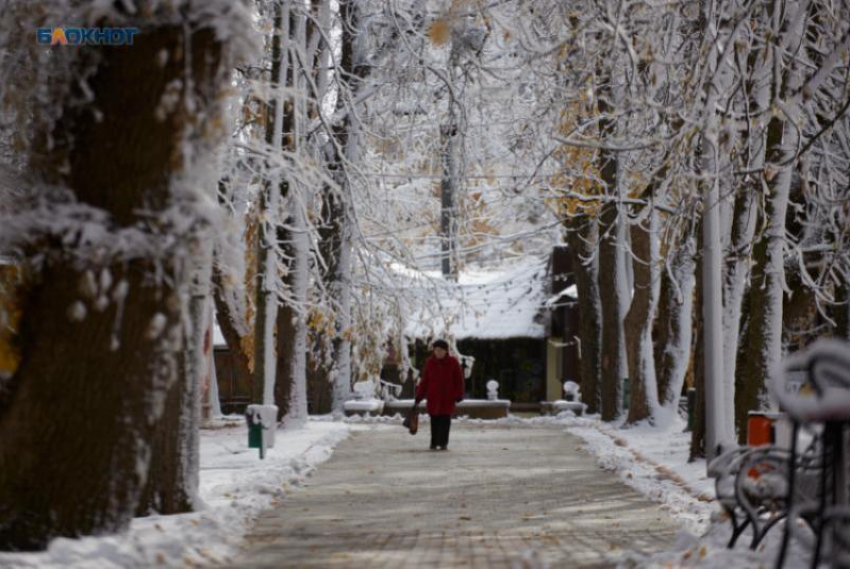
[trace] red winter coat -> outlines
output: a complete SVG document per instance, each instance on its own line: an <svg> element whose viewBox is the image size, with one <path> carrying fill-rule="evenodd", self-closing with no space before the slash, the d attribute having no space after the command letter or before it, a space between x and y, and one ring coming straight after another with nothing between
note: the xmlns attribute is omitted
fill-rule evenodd
<svg viewBox="0 0 850 569"><path fill-rule="evenodd" d="M464 393L463 374L458 360L447 354L442 360L432 356L427 361L416 391L416 400L427 399L427 412L431 415L450 415L454 413L456 401L462 399Z"/></svg>

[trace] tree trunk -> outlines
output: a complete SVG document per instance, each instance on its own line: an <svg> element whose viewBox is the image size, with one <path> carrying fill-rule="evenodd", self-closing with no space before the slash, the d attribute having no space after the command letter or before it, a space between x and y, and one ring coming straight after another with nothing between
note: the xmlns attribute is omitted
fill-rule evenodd
<svg viewBox="0 0 850 569"><path fill-rule="evenodd" d="M727 6L706 0L702 4L701 22L703 41L710 47L705 68L710 77L702 84L703 126L699 142L698 157L700 177L699 190L702 200L702 247L701 251L702 281L701 297L703 353L706 425L705 446L707 458L713 460L717 451L734 436L731 417L727 409L732 386L725 384L723 322L723 251L722 212L726 208L724 195L720 190L720 167L724 158L720 131L721 125L717 107L724 102L733 79L730 69L731 51L722 47L735 41L738 27L731 27Z"/></svg>
<svg viewBox="0 0 850 569"><path fill-rule="evenodd" d="M783 301L785 282L785 248L786 218L792 178L798 149L799 133L797 125L783 115L774 115L768 124L767 133L765 178L768 190L765 207L767 227L755 247L750 297L749 323L743 345L747 346L748 355L739 364L742 392L736 395L736 421L739 441L746 442L746 424L749 411L763 409L769 406L766 385L767 378L780 371L783 333ZM773 57L777 67L783 60L785 49L795 54L798 49L806 19L802 17L787 23L785 34L778 37L782 46L775 46ZM791 61L783 74L778 77L783 85L774 85L775 93L783 97L799 89L801 81L800 65ZM775 31L786 28L782 22L781 10L776 6L773 13Z"/></svg>
<svg viewBox="0 0 850 569"><path fill-rule="evenodd" d="M293 303L297 302L302 306L306 306L307 294L307 263L306 224L298 211L294 211L288 223L294 227L292 232L282 227L278 231L279 243L284 255L288 260L288 273L285 278L285 285L290 291L293 302L282 302L278 308L277 325L277 345L278 357L277 376L274 394L275 403L278 407L278 416L286 428L302 426L307 419L307 330L304 314Z"/></svg>
<svg viewBox="0 0 850 569"><path fill-rule="evenodd" d="M289 186L288 181L276 179L267 174L259 201L260 217L257 262L257 279L254 332L255 336L253 402L259 404L277 404L279 420L283 415L281 408L288 407L288 400L280 399L280 393L288 393L288 387L280 384L289 381L285 369L289 360L282 359L279 346L274 345L276 332L278 345L285 331L278 328L282 321L281 310L278 301L278 247L286 238L286 230L277 224L280 214L281 201L287 197ZM273 23L271 49L272 66L269 87L272 97L267 106L265 129L265 141L274 152L282 152L285 138L292 130L292 103L284 100L284 87L292 87L292 76L288 54L291 22L290 7L282 2L275 2L273 6ZM267 173L271 170L271 164L267 162L265 166Z"/></svg>
<svg viewBox="0 0 850 569"><path fill-rule="evenodd" d="M655 358L658 376L658 396L660 405L671 414L678 412L679 401L691 358L692 349L695 276L695 244L692 235L686 235L683 242L677 245L670 272L664 271L662 275L661 296L661 307L659 313L659 337L655 344Z"/></svg>
<svg viewBox="0 0 850 569"><path fill-rule="evenodd" d="M225 295L227 287L219 266L216 262L213 266L212 279L213 286L212 295L215 306L215 316L220 330L236 367L236 372L239 377L252 377L253 371L253 365L249 356L245 349L246 343L254 339L245 333L250 325L250 322L241 322L237 320L238 317L231 308Z"/></svg>
<svg viewBox="0 0 850 569"><path fill-rule="evenodd" d="M631 225L632 247L634 274L634 291L630 308L625 317L624 326L630 384L630 402L627 423L633 423L647 419L654 423L657 418L658 393L652 347L652 327L655 315L658 297L657 242L657 215L653 210L647 213L646 227L640 221ZM655 208L651 202L648 208Z"/></svg>
<svg viewBox="0 0 850 569"><path fill-rule="evenodd" d="M609 202L602 206L599 218L599 291L602 316L600 377L601 381L601 418L605 421L612 421L618 418L622 408L621 385L624 376L625 366L621 359L622 325L617 279L620 252L617 243L616 228L618 214L616 202Z"/></svg>
<svg viewBox="0 0 850 569"><path fill-rule="evenodd" d="M178 379L168 391L165 411L155 430L153 448L148 476L137 510L137 515L170 514L192 511L196 503L199 480L199 431L201 420L201 386L205 365L203 352L212 258L211 235L201 235L196 238L191 258L193 276L188 308L189 320L184 326L185 349L178 363Z"/></svg>
<svg viewBox="0 0 850 569"><path fill-rule="evenodd" d="M587 262L592 256L598 240L596 221L586 214L568 217L564 222L567 228L566 237L575 275L579 308L580 371L583 402L588 405L587 412L593 414L598 413L600 409L600 351L601 333L600 324L601 316L597 261Z"/></svg>
<svg viewBox="0 0 850 569"><path fill-rule="evenodd" d="M623 360L625 356L623 330L625 311L621 297L624 265L621 256L624 252L620 250L622 226L621 212L616 201L608 201L601 206L598 218L599 242L599 286L602 317L600 378L601 382L601 418L605 421L613 421L621 415L623 404L621 393L622 385L628 366ZM614 120L608 116L613 111L612 104L611 70L601 69L597 81L597 104L601 117L599 121L599 135L602 140L615 133L616 127ZM606 192L611 197L620 195L619 162L616 151L600 149L598 153L598 171Z"/></svg>
<svg viewBox="0 0 850 569"><path fill-rule="evenodd" d="M756 196L764 193L764 178L762 172L765 162L765 121L762 117L766 112L769 104L770 84L770 62L769 49L765 49L762 55L756 52L751 54L747 65L751 78L748 82L748 115L754 117L747 125L744 135L744 152L743 168L752 172L744 177L740 186L736 190L730 242L725 258L723 327L724 339L725 384L733 386L733 410L737 407L734 403L739 385L737 379L737 358L741 333L741 316L744 296L749 278L753 243L758 215ZM735 423L739 424L736 416Z"/></svg>
<svg viewBox="0 0 850 569"><path fill-rule="evenodd" d="M181 288L186 284L178 266L179 250L167 245L184 239L156 215L174 206L177 199L170 183L193 158L182 153L190 133L198 113L212 105L224 83L219 68L219 47L214 31L205 27L193 33L188 43L184 35L192 21L144 28L144 20L135 22L142 30L132 48L74 47L72 78L84 74L98 113L79 101L88 99L78 92L53 102L62 113L45 112L37 117L60 116L56 123L42 122L30 168L33 174L51 185L68 188L78 203L109 214L110 222L102 222L106 236L96 249L71 249L85 244L57 235L32 243L31 254L43 261L26 265L31 278L23 296L20 330L21 361L12 382L15 388L0 408L0 548L43 548L52 537L121 531L127 526L136 509L154 447L153 432L163 412L166 392L178 379L181 354ZM197 108L191 112L182 104L167 112L157 107L170 86L192 84ZM130 230L147 245L131 252L115 250L113 243ZM205 135L218 142L224 133L214 129ZM192 62L184 61L185 47L191 47Z"/></svg>
<svg viewBox="0 0 850 569"><path fill-rule="evenodd" d="M295 358L295 341L297 332L295 323L298 315L289 303L282 303L279 307L277 313L277 361L276 380L274 390L274 401L278 408L278 420L282 421L289 412L293 391L293 371L291 363Z"/></svg>
<svg viewBox="0 0 850 569"><path fill-rule="evenodd" d="M694 342L692 353L694 358L693 372L694 376L694 387L696 391L693 427L691 434L689 461L694 461L706 457L706 415L705 411L706 407L704 351L703 322L702 310L696 309L693 314ZM703 302L702 296L704 283L702 276L703 265L700 261L695 267L696 273L695 307L701 307ZM703 233L700 220L697 229L697 251L702 251Z"/></svg>
<svg viewBox="0 0 850 569"><path fill-rule="evenodd" d="M274 229L267 218L273 215L279 204L276 197L271 195L275 190L273 184L267 183L260 196L258 207L261 213L257 246L256 287L254 321L254 348L252 394L252 403L257 404L272 404L270 395L276 388L276 380L275 367L278 359L275 351L274 338L274 326L278 311L277 288L277 253L272 242Z"/></svg>
<svg viewBox="0 0 850 569"><path fill-rule="evenodd" d="M660 404L663 405L670 386L669 372L665 370L665 355L667 346L673 339L674 333L672 329L673 319L675 318L674 311L679 300L676 290L678 283L673 283L669 270L662 269L660 276L660 287L657 317L653 331L653 355L657 372L657 396ZM677 249L675 254L679 254ZM675 261L667 261L671 263Z"/></svg>
<svg viewBox="0 0 850 569"><path fill-rule="evenodd" d="M351 229L352 221L347 205L350 200L350 194L347 190L349 181L344 171L341 157L335 157L331 167L340 186L339 192L327 187L324 199L325 216L328 220L328 227L319 233L322 237L322 253L328 267L324 276L331 297L334 303L335 313L332 343L333 361L328 377L332 384L332 408L335 413L342 413L344 402L351 397L351 342L349 337L351 322L351 260L352 244ZM348 141L348 126L343 126L338 135L340 141Z"/></svg>
<svg viewBox="0 0 850 569"><path fill-rule="evenodd" d="M707 457L705 448L706 442L706 406L704 360L705 355L703 347L703 332L701 311L695 311L694 317L697 324L693 351L694 355L694 386L696 393L694 415L690 446L689 461ZM699 293L696 298L701 301Z"/></svg>
<svg viewBox="0 0 850 569"><path fill-rule="evenodd" d="M278 246L283 252L284 299L278 310L277 327L278 356L274 396L279 418L286 427L299 427L307 421L307 330L305 309L308 303L309 243L305 215L309 205L304 203L307 193L301 182L285 174L279 187L286 218L276 229ZM281 143L273 145L294 153L301 145L300 139L307 113L307 106L304 98L307 91L304 74L314 71L303 67L314 59L307 53L306 16L303 12L286 7L281 13L282 19L279 37L286 39L286 48L280 53L280 75L276 85L287 85L295 95L287 95L281 89L277 99L279 119L275 127ZM284 215L282 210L276 215Z"/></svg>
<svg viewBox="0 0 850 569"><path fill-rule="evenodd" d="M189 399L198 394L193 381L194 375L187 360L181 357L177 364L179 379L168 389L163 416L157 423L154 431L151 457L147 477L136 510L136 516L146 516L154 514L161 514L165 515L192 511L197 490L197 480L190 480L193 470L183 459L187 452L186 444L191 445L198 442L196 431L199 427L199 423L184 415ZM191 439L186 441L182 438L188 433Z"/></svg>
<svg viewBox="0 0 850 569"><path fill-rule="evenodd" d="M785 168L783 173L778 174L769 184L771 191L766 204L767 230L755 245L750 293L749 321L743 344L747 349L741 351L742 360L737 367L740 371L738 387L736 391L736 424L739 442L745 442L747 434L747 419L749 411L764 409L768 406L766 382L768 376L779 369L782 346L785 218L791 178L791 168ZM779 118L773 118L769 127L768 138L768 148L775 161L785 156L780 150L783 138L790 136L797 138L789 131L794 129Z"/></svg>
<svg viewBox="0 0 850 569"><path fill-rule="evenodd" d="M339 194L330 196L330 211L333 228L331 269L329 273L329 288L336 305L333 346L333 367L331 371L333 386L333 413L342 413L344 401L350 397L352 381L352 314L352 263L355 223L353 211L351 180L345 163L357 164L360 160L362 141L355 103L371 68L367 64L358 35L363 33L360 3L355 0L344 0L339 3L340 20L344 22L340 57L341 75L347 79L348 95L337 99L337 111L347 110L345 118L333 131L337 144L331 152L331 162L329 166L339 187Z"/></svg>

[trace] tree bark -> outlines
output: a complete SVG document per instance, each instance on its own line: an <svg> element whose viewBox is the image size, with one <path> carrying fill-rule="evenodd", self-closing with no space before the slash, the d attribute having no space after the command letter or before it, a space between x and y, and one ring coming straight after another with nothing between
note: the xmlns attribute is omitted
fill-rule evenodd
<svg viewBox="0 0 850 569"><path fill-rule="evenodd" d="M740 185L736 188L731 237L724 263L724 309L723 318L724 342L725 384L733 386L733 411L738 406L734 403L739 385L737 378L737 358L741 333L741 317L744 297L750 275L752 251L758 213L756 196L764 193L764 178L761 172L765 164L765 121L763 117L769 105L770 82L770 49L765 49L763 53L754 52L748 57L747 68L749 73L747 105L748 115L752 117L743 133L743 168L753 172L740 179Z"/></svg>
<svg viewBox="0 0 850 569"><path fill-rule="evenodd" d="M281 200L285 198L288 191L288 182L267 177L259 200L260 216L257 262L257 283L255 307L254 338L254 368L253 403L258 404L277 404L279 420L283 415L282 407L288 407L288 400L279 399L280 392L287 393L288 388L279 384L291 380L285 370L288 360L282 361L279 346L275 345L275 330L278 343L285 331L280 329L281 319L278 298L278 245L286 239L285 230L277 225ZM290 30L291 22L289 7L277 1L273 6L273 21L271 51L271 72L269 88L273 96L266 108L265 141L274 152L282 150L286 134L291 132L291 102L284 103L283 86L292 87L289 69L288 45L291 38ZM266 163L266 171L271 170L271 164Z"/></svg>
<svg viewBox="0 0 850 569"><path fill-rule="evenodd" d="M706 423L705 448L708 460L713 459L718 451L734 437L732 422L727 408L732 387L725 382L723 323L723 247L722 214L728 206L721 190L721 165L724 160L720 118L717 107L725 101L734 79L731 75L730 61L732 51L724 46L732 45L740 28L733 25L728 6L705 0L701 7L701 27L702 41L709 47L705 70L708 75L702 85L703 125L699 140L698 155L700 181L699 190L702 200L702 246L701 250L702 280L701 299L704 378Z"/></svg>
<svg viewBox="0 0 850 569"><path fill-rule="evenodd" d="M600 322L601 318L597 263L587 261L593 256L598 240L596 221L586 214L577 214L567 218L564 223L567 229L566 237L575 275L579 308L580 372L583 402L588 405L587 412L593 414L598 413L600 409L600 353L601 333Z"/></svg>
<svg viewBox="0 0 850 569"><path fill-rule="evenodd" d="M695 319L697 323L693 353L694 353L694 386L696 393L693 426L690 445L689 462L706 457L705 445L706 429L706 406L704 360L705 355L702 340L702 317L700 311L695 311Z"/></svg>
<svg viewBox="0 0 850 569"><path fill-rule="evenodd" d="M247 330L250 322L238 322L237 317L233 312L224 294L227 287L220 269L217 263L213 264L212 281L213 285L212 292L213 299L215 306L215 314L218 325L237 370L237 374L241 377L252 377L253 371L251 359L245 349L246 342L253 339L241 333L240 328Z"/></svg>
<svg viewBox="0 0 850 569"><path fill-rule="evenodd" d="M269 393L276 389L276 376L274 370L278 360L270 328L274 325L278 310L277 299L277 253L272 243L274 231L267 219L269 213L277 208L277 200L270 194L275 191L272 184L267 184L260 196L258 205L261 215L257 245L256 286L254 321L254 348L252 394L252 403L257 404L271 404Z"/></svg>
<svg viewBox="0 0 850 569"><path fill-rule="evenodd" d="M290 412L294 378L292 366L295 356L295 338L297 333L295 323L298 315L289 303L281 303L277 312L277 367L274 391L274 401L278 408L278 420L282 421L286 415Z"/></svg>
<svg viewBox="0 0 850 569"><path fill-rule="evenodd" d="M695 246L693 236L687 235L682 243L677 245L670 271L663 271L660 298L661 305L658 318L659 334L655 344L655 357L658 380L658 397L660 405L672 413L677 412L680 398L692 353L694 293L695 283Z"/></svg>
<svg viewBox="0 0 850 569"><path fill-rule="evenodd" d="M693 372L694 376L694 387L696 391L693 427L691 434L689 461L694 461L706 457L706 416L705 370L704 361L705 353L703 347L704 342L703 321L702 310L694 310L693 319L695 333L692 353L694 358ZM700 307L703 301L702 297L704 282L702 276L703 264L699 261L696 265L696 277L695 306ZM703 234L700 220L697 230L697 251L702 251Z"/></svg>
<svg viewBox="0 0 850 569"><path fill-rule="evenodd" d="M657 252L653 246L653 240L657 239L656 230L656 212L649 212L646 220L648 227L639 222L631 225L632 247L634 274L634 291L630 308L624 320L624 327L630 383L630 402L627 423L634 423L648 418L652 422L656 420L655 413L658 406L656 378L652 347L652 328L657 304L658 290ZM650 202L649 209L654 207Z"/></svg>
<svg viewBox="0 0 850 569"><path fill-rule="evenodd" d="M275 401L279 408L279 415L285 427L301 427L307 420L307 316L309 273L309 240L307 236L307 210L312 206L305 201L309 199L303 182L284 174L280 190L287 219L277 227L278 244L283 252L284 272L284 290L288 292L280 306L277 324L278 345L281 356L277 368L277 377L281 387L275 390ZM290 85L295 93L303 94L285 98L282 121L282 146L290 152L300 150L308 112L305 94L309 92L305 77L317 71L308 67L315 63L314 54L308 53L307 16L301 9L287 8L284 18L290 20L282 37L287 38L288 57L284 54L283 76L284 84Z"/></svg>
<svg viewBox="0 0 850 569"><path fill-rule="evenodd" d="M625 310L621 301L621 282L624 277L619 238L622 222L616 201L608 201L601 206L598 218L599 238L599 286L602 317L600 378L601 382L601 418L605 421L613 421L621 415L623 404L621 391L627 364L623 361L624 353L623 321ZM616 127L614 120L608 116L612 111L612 92L610 70L602 68L597 79L597 106L601 115L599 122L599 135L602 140L615 133ZM609 196L619 196L619 161L616 151L601 148L598 154L599 175Z"/></svg>
<svg viewBox="0 0 850 569"><path fill-rule="evenodd" d="M74 243L54 236L34 243L30 253L43 261L26 267L31 278L23 296L20 330L21 361L13 379L16 387L0 409L0 548L34 549L44 547L51 538L120 531L126 527L135 512L154 446L153 431L163 412L165 394L180 378L178 368L181 355L181 288L186 284L177 262L177 251L154 247L155 252L142 251L127 259L112 255L75 257ZM64 106L57 122L40 124L30 172L50 184L70 189L76 202L109 213L106 232L142 228L149 243L166 234L181 238L154 214L175 205L170 181L184 169L183 144L197 114L213 103L223 82L218 67L220 48L214 32L207 27L191 33L191 63L184 60L190 21L145 28L140 20L141 31L132 49L81 47L73 60L78 76L84 73L98 112L80 102L80 92L53 103ZM193 112L181 105L163 115L157 107L170 86L177 80L193 86L198 109ZM170 55L163 63L159 53Z"/></svg>
<svg viewBox="0 0 850 569"><path fill-rule="evenodd" d="M739 442L745 442L747 435L746 424L749 411L767 408L769 404L766 385L767 378L780 371L783 334L783 303L785 280L785 258L786 220L792 177L797 161L799 134L797 125L789 118L776 114L770 120L767 129L765 178L768 191L765 207L766 228L755 247L750 296L749 323L743 344L749 353L739 365L741 394L736 393L736 422ZM778 0L771 13L774 19L773 28L775 32L784 31L777 39L773 57L777 68L782 61L786 51L796 53L799 49L806 18L801 17L796 21L782 23L780 6L785 3ZM777 78L782 83L773 87L777 97L784 97L798 89L802 78L799 64L792 61ZM794 112L792 108L784 112Z"/></svg>
<svg viewBox="0 0 850 569"><path fill-rule="evenodd" d="M350 397L352 381L352 317L352 258L354 243L354 224L351 181L346 164L359 162L362 144L355 103L371 68L367 65L358 45L358 35L363 33L361 6L357 0L344 0L339 3L340 18L344 23L341 41L340 68L348 89L347 97L338 97L337 102L337 112L347 111L345 118L332 130L335 143L330 149L329 168L338 186L338 192L329 192L326 199L326 207L329 214L331 227L327 242L329 251L328 287L335 304L332 380L332 406L335 413L342 413L344 401Z"/></svg>
<svg viewBox="0 0 850 569"><path fill-rule="evenodd" d="M599 248L599 289L602 316L600 377L601 381L601 418L605 421L612 421L618 418L622 410L621 386L625 366L621 360L622 324L617 281L619 249L617 244L616 227L618 214L616 203L611 202L602 206L599 218L600 243Z"/></svg>
<svg viewBox="0 0 850 569"><path fill-rule="evenodd" d="M163 417L156 425L153 442L153 450L147 478L137 509L137 515L143 516L155 513L166 515L192 511L196 505L199 480L199 468L202 376L205 369L203 349L206 326L207 301L210 288L212 256L212 235L202 234L195 237L190 261L192 278L188 302L189 321L184 324L184 351L178 362L178 379L168 391Z"/></svg>

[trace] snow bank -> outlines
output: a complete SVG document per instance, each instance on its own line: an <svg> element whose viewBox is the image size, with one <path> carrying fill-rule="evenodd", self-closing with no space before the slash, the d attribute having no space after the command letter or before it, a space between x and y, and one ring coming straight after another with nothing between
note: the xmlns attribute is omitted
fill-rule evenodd
<svg viewBox="0 0 850 569"><path fill-rule="evenodd" d="M458 410L467 409L473 407L487 407L496 408L509 407L511 403L511 400L495 399L491 400L487 399L465 399L455 405Z"/></svg>
<svg viewBox="0 0 850 569"><path fill-rule="evenodd" d="M353 400L345 401L343 406L345 411L354 412L368 412L379 413L384 409L384 404L383 400L373 399L367 400Z"/></svg>
<svg viewBox="0 0 850 569"><path fill-rule="evenodd" d="M260 462L257 449L247 449L247 429L244 418L240 417L201 432L200 496L204 504L199 512L170 516L155 516L134 519L127 533L78 539L59 538L52 541L48 550L40 553L0 553L0 568L57 568L104 569L190 566L194 564L226 563L255 517L263 510L276 505L319 465L330 457L335 445L348 436L351 427L341 422L309 422L302 430L278 430L276 447L268 450L265 460Z"/></svg>

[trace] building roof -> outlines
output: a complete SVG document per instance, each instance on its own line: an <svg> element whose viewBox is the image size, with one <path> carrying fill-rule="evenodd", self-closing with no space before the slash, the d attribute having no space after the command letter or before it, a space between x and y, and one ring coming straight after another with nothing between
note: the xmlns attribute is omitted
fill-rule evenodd
<svg viewBox="0 0 850 569"><path fill-rule="evenodd" d="M549 282L548 259L528 259L507 269L486 271L465 271L460 274L458 283L442 281L436 288L437 302L433 291L427 291L422 300L432 299L429 305L423 306L409 318L406 331L410 337L421 338L449 336L457 340L474 339L546 338L545 304L548 298Z"/></svg>
<svg viewBox="0 0 850 569"><path fill-rule="evenodd" d="M568 297L576 298L576 290L574 285L553 296L550 291L550 278L549 259L530 258L508 267L495 270L468 270L461 272L457 283L444 280L438 272L423 272L392 262L392 270L406 278L414 292L406 320L405 333L410 338L428 339L440 337L450 337L456 340L475 339L489 340L519 338L543 339L547 337L547 311ZM225 346L225 341L216 322L214 333L214 346Z"/></svg>
<svg viewBox="0 0 850 569"><path fill-rule="evenodd" d="M213 343L214 347L226 347L227 345L224 337L220 329L217 320L217 316L214 323L213 336Z"/></svg>

